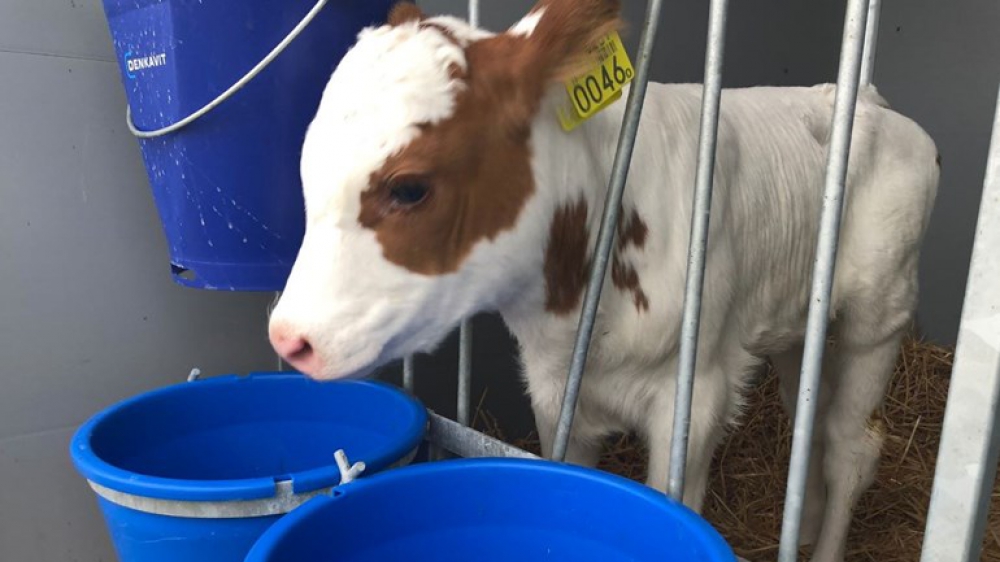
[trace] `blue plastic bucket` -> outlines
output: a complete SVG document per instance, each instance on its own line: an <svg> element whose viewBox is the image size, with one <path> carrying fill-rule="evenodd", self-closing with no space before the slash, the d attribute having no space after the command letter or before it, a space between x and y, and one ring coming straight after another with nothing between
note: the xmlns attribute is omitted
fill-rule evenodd
<svg viewBox="0 0 1000 562"><path fill-rule="evenodd" d="M304 133L315 112L329 76L363 27L384 22L393 0L331 0L322 7L313 0L103 0L134 127L141 132L155 131L179 122L220 96L256 66L318 6L319 10L283 52L239 90L199 118L175 132L139 141L151 188L168 245L174 280L182 285L206 289L276 291L283 288L304 234L304 211L299 172L299 156Z"/></svg>
<svg viewBox="0 0 1000 562"><path fill-rule="evenodd" d="M735 562L734 554L718 533L699 515L646 486L602 472L548 461L516 459L470 459L413 465L340 486L330 495L317 496L270 528L253 547L245 562L529 562L544 561L609 562Z"/></svg>
<svg viewBox="0 0 1000 562"><path fill-rule="evenodd" d="M351 463L361 461L367 465L361 477L411 460L425 433L427 411L415 400L386 384L364 381L319 383L297 374L260 373L245 377L227 376L179 384L137 396L113 406L91 418L75 433L70 446L72 461L94 490L121 562L241 562L255 541L270 525L301 504L341 483L341 474L333 453L342 448Z"/></svg>

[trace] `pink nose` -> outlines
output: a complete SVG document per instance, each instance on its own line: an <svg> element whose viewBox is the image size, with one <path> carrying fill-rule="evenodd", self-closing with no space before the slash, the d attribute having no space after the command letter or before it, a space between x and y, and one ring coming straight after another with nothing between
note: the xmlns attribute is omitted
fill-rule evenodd
<svg viewBox="0 0 1000 562"><path fill-rule="evenodd" d="M285 325L272 326L269 334L271 343L276 352L280 356L294 368L306 375L316 375L320 372L322 365L321 360L306 337L293 331Z"/></svg>

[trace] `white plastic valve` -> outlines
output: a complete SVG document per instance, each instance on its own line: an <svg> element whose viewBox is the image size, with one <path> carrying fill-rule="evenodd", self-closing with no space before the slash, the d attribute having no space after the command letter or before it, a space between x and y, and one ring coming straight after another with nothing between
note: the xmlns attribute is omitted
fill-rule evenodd
<svg viewBox="0 0 1000 562"><path fill-rule="evenodd" d="M348 484L357 478L365 470L366 466L364 462L357 462L352 465L350 464L345 452L339 448L334 454L341 476L341 484Z"/></svg>

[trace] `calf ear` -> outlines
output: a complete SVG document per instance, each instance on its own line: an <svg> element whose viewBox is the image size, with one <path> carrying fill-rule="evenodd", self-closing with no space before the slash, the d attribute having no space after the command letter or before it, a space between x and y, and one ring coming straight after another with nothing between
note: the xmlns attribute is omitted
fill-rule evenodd
<svg viewBox="0 0 1000 562"><path fill-rule="evenodd" d="M387 20L390 25L397 26L405 23L424 20L425 16L420 8L412 1L404 0L395 4L389 12Z"/></svg>
<svg viewBox="0 0 1000 562"><path fill-rule="evenodd" d="M620 15L621 0L540 0L527 17L537 17L538 21L531 32L523 37L526 47L524 60L531 68L542 71L546 83L559 82L577 75L593 63L592 55L587 53L601 37L622 27Z"/></svg>

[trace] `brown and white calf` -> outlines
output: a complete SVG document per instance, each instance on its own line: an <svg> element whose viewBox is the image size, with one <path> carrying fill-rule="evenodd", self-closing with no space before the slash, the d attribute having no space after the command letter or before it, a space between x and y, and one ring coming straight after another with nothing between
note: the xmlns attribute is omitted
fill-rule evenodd
<svg viewBox="0 0 1000 562"><path fill-rule="evenodd" d="M618 102L568 134L561 129L554 110L565 94L561 81L578 71L589 44L618 25L618 4L610 0L544 0L510 30L495 35L449 17L426 18L413 4L398 5L386 26L365 30L334 72L304 143L301 167L308 225L297 263L271 319L270 334L275 349L300 371L319 379L359 377L408 354L430 351L463 319L479 311L498 310L520 344L524 372L545 454L550 450L625 102ZM737 413L753 373L770 357L780 373L786 405L794 406L818 226L834 87L736 88L723 92L698 365L695 385L686 504L700 509L713 452ZM869 418L880 402L916 303L919 249L936 193L939 172L935 144L914 122L892 111L873 89L862 89L857 110L831 316L835 346L824 369L804 524L805 540L817 540L814 561L840 562L853 506L872 479L883 439ZM613 431L636 431L647 440L651 453L650 486L665 489L701 95L700 86L650 84L625 194L624 206L569 450L569 461L593 465L603 438Z"/></svg>

